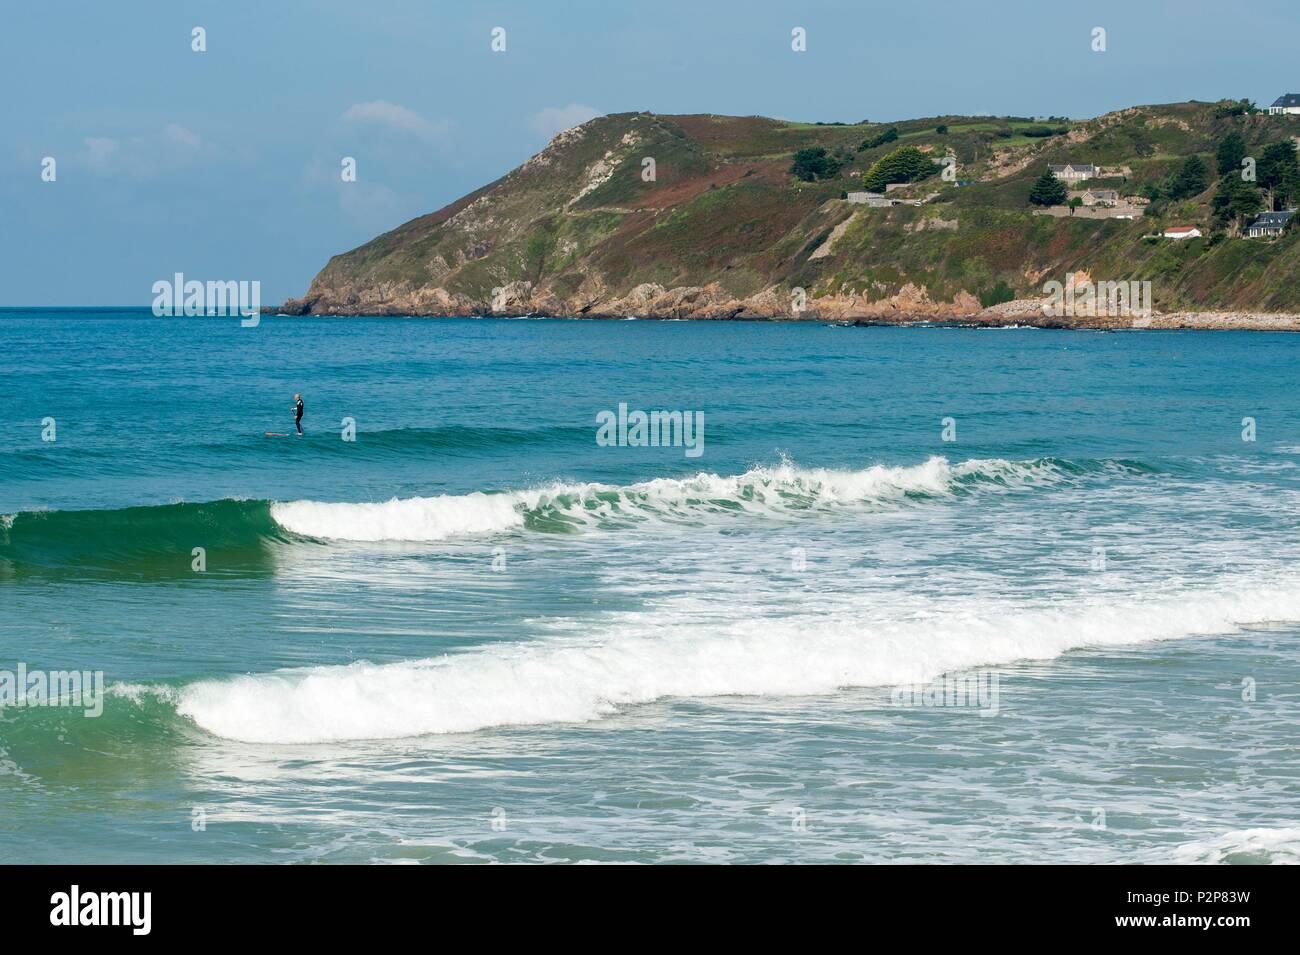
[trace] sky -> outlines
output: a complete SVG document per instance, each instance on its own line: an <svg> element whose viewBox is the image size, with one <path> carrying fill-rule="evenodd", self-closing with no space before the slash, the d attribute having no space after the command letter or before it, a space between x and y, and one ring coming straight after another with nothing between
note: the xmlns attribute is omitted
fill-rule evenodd
<svg viewBox="0 0 1300 955"><path fill-rule="evenodd" d="M0 306L148 305L153 283L181 271L188 279L261 281L263 304L301 295L327 259L494 180L543 148L551 135L598 114L631 111L762 115L806 121L886 121L945 114L1066 115L1081 119L1131 105L1247 97L1265 106L1283 92L1300 92L1300 2L1260 0L1238 6L1195 0L1095 0L1086 4L1046 4L1038 0L786 0L131 0L115 4L94 0L3 0L0 17ZM356 159L356 182L341 181L342 157ZM806 51L791 49L796 26L806 32ZM55 181L41 178L45 157L55 159ZM195 27L205 32L206 51L192 49ZM1105 52L1093 50L1096 27L1105 29ZM505 50L491 49L495 28L504 29Z"/></svg>

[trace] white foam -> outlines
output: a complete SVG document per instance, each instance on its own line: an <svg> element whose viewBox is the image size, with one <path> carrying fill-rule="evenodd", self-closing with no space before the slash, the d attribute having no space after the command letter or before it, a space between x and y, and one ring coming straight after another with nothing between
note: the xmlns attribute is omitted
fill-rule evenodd
<svg viewBox="0 0 1300 955"><path fill-rule="evenodd" d="M1193 842L1177 847L1173 854L1173 862L1181 864L1216 865L1233 861L1243 856L1256 863L1287 864L1300 864L1300 828L1294 827L1260 828L1231 831L1211 840Z"/></svg>
<svg viewBox="0 0 1300 955"><path fill-rule="evenodd" d="M621 518L637 520L739 511L787 515L811 508L901 501L911 494L938 495L948 494L957 482L970 477L985 478L1003 485L1023 485L1056 479L1060 471L1051 463L972 460L952 467L943 457L933 457L921 464L907 467L874 466L860 470L801 469L787 462L775 467L760 467L732 477L703 472L688 478L663 478L626 486L558 483L547 487L496 494L476 493L392 500L380 503L333 503L302 501L272 504L272 518L288 531L321 539L357 541L436 541L458 536L502 532L522 527L528 512L551 513L575 525Z"/></svg>
<svg viewBox="0 0 1300 955"><path fill-rule="evenodd" d="M928 681L945 672L1028 659L1051 659L1075 647L1116 645L1234 631L1242 623L1300 619L1300 586L1190 592L1157 600L1075 599L1061 606L984 601L925 615L915 613L879 620L869 607L822 616L752 617L727 624L695 624L666 608L616 617L601 633L582 640L551 639L483 648L429 660L288 670L188 685L180 691L178 710L214 735L252 743L297 743L396 738L472 731L491 727L591 721L614 714L624 707L662 699L740 695L788 696L826 693L853 686L884 686Z"/></svg>
<svg viewBox="0 0 1300 955"><path fill-rule="evenodd" d="M271 508L272 517L282 527L292 532L320 539L359 541L435 541L457 536L497 532L523 526L523 517L513 496L476 493L462 496L442 496L430 498L393 499L382 503L331 503L308 501L274 503Z"/></svg>

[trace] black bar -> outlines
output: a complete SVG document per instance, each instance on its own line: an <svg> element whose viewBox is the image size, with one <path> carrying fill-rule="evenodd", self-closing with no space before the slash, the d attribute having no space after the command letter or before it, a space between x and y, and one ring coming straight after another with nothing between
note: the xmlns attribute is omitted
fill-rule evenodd
<svg viewBox="0 0 1300 955"><path fill-rule="evenodd" d="M970 944L1004 938L1086 940L1099 938L1186 939L1196 935L1216 943L1292 938L1296 926L1293 872L1285 867L861 867L809 881L763 883L757 896L745 876L738 885L719 872L708 892L693 882L665 884L652 894L638 881L608 887L606 896L583 879L567 893L552 882L498 883L499 876L409 867L275 866L42 866L5 869L4 926L9 940L76 934L82 939L240 941L370 940L415 931L488 930L485 941L504 928L530 933L539 945L559 927L569 936L614 915L639 927L657 926L677 940L685 920L738 936L766 932L770 922L803 926L814 935L831 930L856 934L860 941L910 938L918 945ZM148 934L141 933L144 896L138 896L137 922L114 926L52 925L59 892L69 897L75 884L84 908L88 893L149 892Z"/></svg>

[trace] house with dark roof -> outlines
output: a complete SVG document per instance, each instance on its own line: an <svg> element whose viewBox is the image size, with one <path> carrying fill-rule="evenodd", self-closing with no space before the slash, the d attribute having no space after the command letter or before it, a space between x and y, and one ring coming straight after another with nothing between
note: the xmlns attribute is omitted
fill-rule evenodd
<svg viewBox="0 0 1300 955"><path fill-rule="evenodd" d="M1278 97L1276 101L1268 108L1269 115L1290 114L1300 114L1300 94L1292 93L1288 93Z"/></svg>
<svg viewBox="0 0 1300 955"><path fill-rule="evenodd" d="M1250 238L1279 236L1283 233L1294 214L1294 210L1275 212L1265 212L1247 227L1246 234Z"/></svg>

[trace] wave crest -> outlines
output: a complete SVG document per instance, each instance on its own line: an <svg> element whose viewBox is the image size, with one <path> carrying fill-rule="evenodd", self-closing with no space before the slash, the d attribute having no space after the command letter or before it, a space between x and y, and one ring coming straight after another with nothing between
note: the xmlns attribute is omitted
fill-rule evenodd
<svg viewBox="0 0 1300 955"><path fill-rule="evenodd" d="M800 468L787 461L729 476L705 472L682 478L663 478L622 486L594 483L558 483L527 490L406 498L373 503L298 501L230 500L80 511L48 510L0 514L0 576L54 568L81 573L128 573L144 578L188 573L191 549L197 544L223 552L222 565L228 570L267 571L271 546L303 540L372 542L387 541L427 542L520 530L562 532L587 527L627 526L652 521L696 524L717 515L750 514L789 519L804 512L848 507L873 508L992 490L1010 490L1077 481L1090 474L1146 474L1153 470L1140 464L1112 461L1078 463L1055 459L1020 461L985 459L952 464L941 456L910 466L877 465L859 470Z"/></svg>
<svg viewBox="0 0 1300 955"><path fill-rule="evenodd" d="M666 609L630 615L604 625L598 638L499 645L431 659L385 664L361 663L281 671L191 684L180 689L178 711L212 734L239 741L262 743L309 743L398 738L465 732L501 726L585 722L610 716L625 707L663 699L732 696L793 696L828 693L847 687L888 686L927 682L945 673L1024 660L1048 660L1080 646L1104 647L1234 631L1246 623L1300 618L1300 590L1288 587L1215 589L1151 600L1111 601L1093 598L1061 608L988 602L932 615L878 620L867 607L857 613L748 618L724 625L678 624Z"/></svg>
<svg viewBox="0 0 1300 955"><path fill-rule="evenodd" d="M1083 469L1055 460L1016 462L998 459L972 460L954 466L941 456L914 466L873 466L862 470L800 469L786 460L776 467L758 467L732 477L703 472L687 478L662 478L625 486L557 483L547 487L521 491L399 499L370 504L299 501L272 505L272 516L286 531L319 539L358 541L435 541L468 534L500 532L526 527L533 530L558 531L581 526L664 520L688 521L726 512L762 513L779 516L839 506L870 506L951 495L982 485L1010 488L1057 482Z"/></svg>

